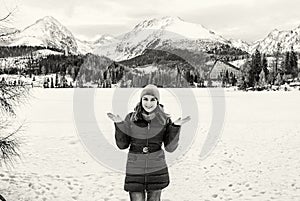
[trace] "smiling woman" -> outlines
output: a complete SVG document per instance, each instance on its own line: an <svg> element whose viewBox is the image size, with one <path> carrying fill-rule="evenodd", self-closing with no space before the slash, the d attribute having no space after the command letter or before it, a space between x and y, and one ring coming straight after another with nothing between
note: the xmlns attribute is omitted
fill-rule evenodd
<svg viewBox="0 0 300 201"><path fill-rule="evenodd" d="M108 112L108 117L115 122L115 137L117 146L121 149L125 149L129 147L126 169L126 175L124 189L129 192L129 194L131 201L143 201L147 198L148 201L159 201L161 196L161 190L165 188L170 184L169 175L164 152L161 145L164 144L164 149L168 152L172 152L177 149L179 141L180 126L190 120L189 116L183 119L180 118L172 123L169 115L164 112L163 107L160 103L160 96L158 88L154 85L149 84L141 91L140 100L133 112L129 113L123 121L119 116Z"/></svg>

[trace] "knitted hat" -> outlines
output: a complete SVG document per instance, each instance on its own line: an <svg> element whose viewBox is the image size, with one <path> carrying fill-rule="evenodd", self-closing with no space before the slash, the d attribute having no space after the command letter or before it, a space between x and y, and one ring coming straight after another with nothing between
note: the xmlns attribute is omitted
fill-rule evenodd
<svg viewBox="0 0 300 201"><path fill-rule="evenodd" d="M140 98L141 98L145 95L150 95L154 96L157 100L159 103L160 99L160 96L158 88L155 85L149 84L146 86L145 86L141 93Z"/></svg>

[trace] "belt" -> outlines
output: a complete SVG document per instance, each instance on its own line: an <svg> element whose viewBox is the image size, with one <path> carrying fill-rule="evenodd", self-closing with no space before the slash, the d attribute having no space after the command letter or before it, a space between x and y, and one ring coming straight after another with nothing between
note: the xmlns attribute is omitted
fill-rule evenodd
<svg viewBox="0 0 300 201"><path fill-rule="evenodd" d="M161 150L161 146L145 146L139 145L141 146L137 145L139 146L135 145L131 145L130 148L130 150L129 151L133 153L140 153L145 154L155 152Z"/></svg>

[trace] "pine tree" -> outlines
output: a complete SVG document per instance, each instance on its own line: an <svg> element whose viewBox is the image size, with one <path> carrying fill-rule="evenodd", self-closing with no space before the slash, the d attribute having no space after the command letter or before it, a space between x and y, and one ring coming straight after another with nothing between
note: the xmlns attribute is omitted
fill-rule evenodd
<svg viewBox="0 0 300 201"><path fill-rule="evenodd" d="M291 58L290 52L286 52L285 54L285 58L282 64L282 67L285 74L290 74L292 73Z"/></svg>
<svg viewBox="0 0 300 201"><path fill-rule="evenodd" d="M52 88L54 88L53 77L51 77L50 86Z"/></svg>
<svg viewBox="0 0 300 201"><path fill-rule="evenodd" d="M264 87L266 84L266 77L265 72L263 69L259 75L260 79L259 80L259 86Z"/></svg>
<svg viewBox="0 0 300 201"><path fill-rule="evenodd" d="M58 73L56 73L55 78L55 87L58 87Z"/></svg>
<svg viewBox="0 0 300 201"><path fill-rule="evenodd" d="M298 75L298 60L297 55L294 51L293 46L291 48L290 59L291 73L293 78L297 77Z"/></svg>
<svg viewBox="0 0 300 201"><path fill-rule="evenodd" d="M269 82L269 78L270 76L269 75L270 73L268 69L268 62L265 54L263 54L262 57L262 68L264 72L265 80L267 82Z"/></svg>
<svg viewBox="0 0 300 201"><path fill-rule="evenodd" d="M282 78L281 74L279 72L276 77L275 85L276 84L277 85L281 85L283 81Z"/></svg>
<svg viewBox="0 0 300 201"><path fill-rule="evenodd" d="M251 73L253 73L254 81L254 86L255 84L255 83L259 82L259 75L262 69L262 61L261 54L257 49L252 57Z"/></svg>
<svg viewBox="0 0 300 201"><path fill-rule="evenodd" d="M273 68L271 76L270 74L269 76L272 82L272 84L275 84L279 82L276 80L278 77L278 68L280 64L281 50L281 43L277 43L277 48L275 52L274 53L275 60L274 60L272 64Z"/></svg>

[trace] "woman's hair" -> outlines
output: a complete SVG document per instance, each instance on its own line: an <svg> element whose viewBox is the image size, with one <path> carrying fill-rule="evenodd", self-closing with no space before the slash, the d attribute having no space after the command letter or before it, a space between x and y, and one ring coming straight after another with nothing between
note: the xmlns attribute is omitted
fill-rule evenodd
<svg viewBox="0 0 300 201"><path fill-rule="evenodd" d="M164 106L158 102L157 101L157 106L154 111L160 123L164 125L166 122L168 117L169 119L170 117L170 115L164 112ZM137 121L143 119L142 113L147 113L144 109L142 105L142 98L137 104L134 109L134 111L132 115L131 116L131 121Z"/></svg>

